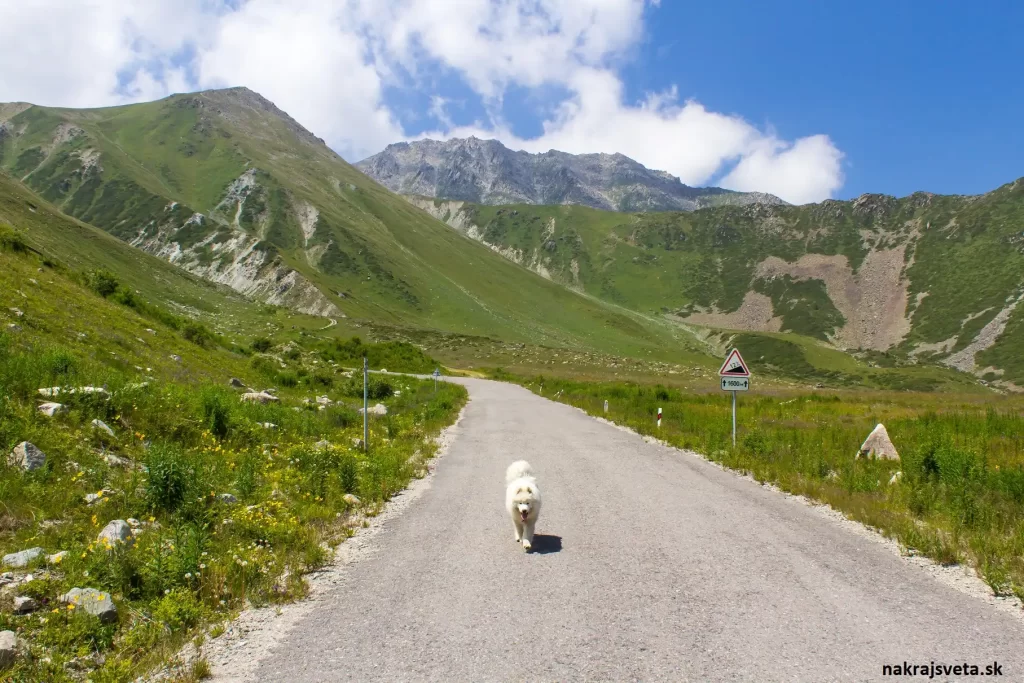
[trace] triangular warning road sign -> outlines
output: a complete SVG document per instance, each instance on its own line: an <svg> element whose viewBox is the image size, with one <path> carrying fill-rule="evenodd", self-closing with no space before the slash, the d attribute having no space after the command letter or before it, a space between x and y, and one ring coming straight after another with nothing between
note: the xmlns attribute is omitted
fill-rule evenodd
<svg viewBox="0 0 1024 683"><path fill-rule="evenodd" d="M734 349L726 359L719 372L720 376L735 377L749 377L750 373L746 364L739 352L738 349Z"/></svg>

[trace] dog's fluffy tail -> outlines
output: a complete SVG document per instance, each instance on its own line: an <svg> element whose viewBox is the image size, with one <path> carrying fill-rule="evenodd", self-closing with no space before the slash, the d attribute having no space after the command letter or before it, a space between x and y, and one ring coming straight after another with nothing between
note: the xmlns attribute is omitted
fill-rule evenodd
<svg viewBox="0 0 1024 683"><path fill-rule="evenodd" d="M521 477L535 477L531 466L526 460L520 460L511 464L506 471L506 483L509 483Z"/></svg>

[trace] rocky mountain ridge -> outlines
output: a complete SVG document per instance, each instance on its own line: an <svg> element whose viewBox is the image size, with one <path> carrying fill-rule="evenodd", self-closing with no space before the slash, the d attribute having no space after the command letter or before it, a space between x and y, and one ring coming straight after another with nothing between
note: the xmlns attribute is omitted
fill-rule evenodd
<svg viewBox="0 0 1024 683"><path fill-rule="evenodd" d="M622 154L570 154L555 150L539 154L510 150L497 140L470 138L443 141L425 140L392 144L381 152L355 164L357 168L395 193L486 204L580 205L605 210L628 211L694 210L711 206L759 203L786 204L771 194L735 192L716 187L696 188L687 186L667 172L649 169Z"/></svg>

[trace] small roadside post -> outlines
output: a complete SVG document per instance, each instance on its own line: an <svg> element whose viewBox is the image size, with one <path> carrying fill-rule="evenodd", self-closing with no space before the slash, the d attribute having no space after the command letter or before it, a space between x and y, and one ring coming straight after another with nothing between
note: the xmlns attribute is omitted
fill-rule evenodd
<svg viewBox="0 0 1024 683"><path fill-rule="evenodd" d="M657 413L657 427L660 429L661 424L662 420L662 408L658 406Z"/></svg>
<svg viewBox="0 0 1024 683"><path fill-rule="evenodd" d="M437 385L437 381L440 374L439 368L435 368L434 373L433 371L434 387L434 393L436 394Z"/></svg>
<svg viewBox="0 0 1024 683"><path fill-rule="evenodd" d="M730 391L732 395L732 441L734 449L736 445L736 413L737 391L749 391L750 381L750 372L738 349L733 349L720 369L721 387L723 391Z"/></svg>
<svg viewBox="0 0 1024 683"><path fill-rule="evenodd" d="M364 451L368 451L368 362L367 357L364 356L363 369L363 382L364 386L363 397L363 428L364 440L363 438Z"/></svg>
<svg viewBox="0 0 1024 683"><path fill-rule="evenodd" d="M609 404L607 399L606 400L605 398L603 406L604 412L606 415L608 411Z"/></svg>

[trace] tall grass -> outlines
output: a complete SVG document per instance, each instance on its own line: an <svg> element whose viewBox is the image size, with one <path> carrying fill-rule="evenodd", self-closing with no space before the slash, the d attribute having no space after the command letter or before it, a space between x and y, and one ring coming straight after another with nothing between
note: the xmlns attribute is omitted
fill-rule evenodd
<svg viewBox="0 0 1024 683"><path fill-rule="evenodd" d="M1024 400L998 396L985 398L885 392L829 394L741 395L738 404L738 445L732 448L730 396L726 393L695 395L664 387L621 383L581 383L538 377L518 381L544 396L580 407L592 415L604 415L604 400L609 403L608 419L682 448L693 449L722 464L793 492L821 500L941 562L971 562L997 593L1014 592L1024 599ZM862 442L878 422L884 423L902 458L897 462L854 458ZM662 427L655 426L658 406L663 410ZM898 470L901 477L890 483Z"/></svg>

